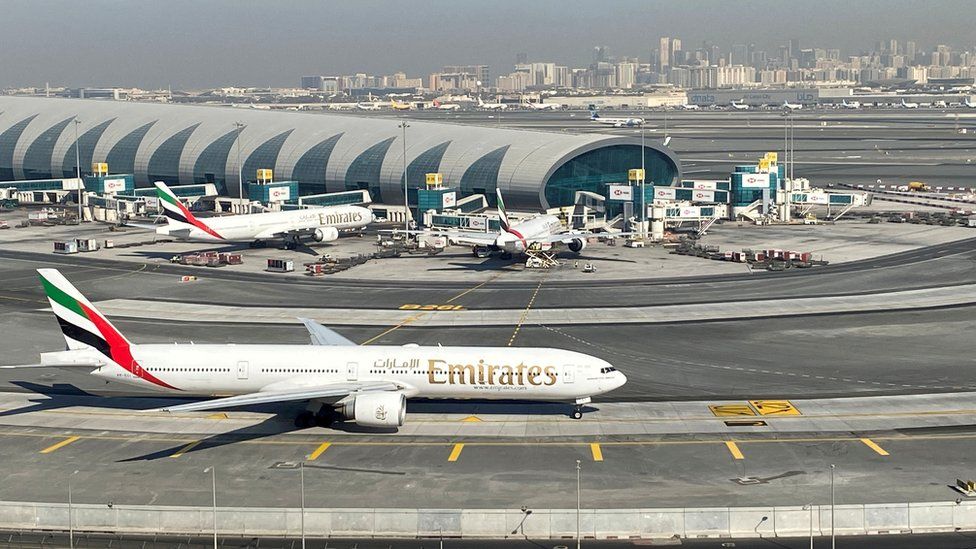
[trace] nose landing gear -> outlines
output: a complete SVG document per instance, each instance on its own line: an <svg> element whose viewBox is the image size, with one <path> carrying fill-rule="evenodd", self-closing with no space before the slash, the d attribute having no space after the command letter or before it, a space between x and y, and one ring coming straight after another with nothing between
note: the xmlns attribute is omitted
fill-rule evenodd
<svg viewBox="0 0 976 549"><path fill-rule="evenodd" d="M583 405L575 405L573 410L571 414L572 419L578 420L582 418L583 417L582 406Z"/></svg>

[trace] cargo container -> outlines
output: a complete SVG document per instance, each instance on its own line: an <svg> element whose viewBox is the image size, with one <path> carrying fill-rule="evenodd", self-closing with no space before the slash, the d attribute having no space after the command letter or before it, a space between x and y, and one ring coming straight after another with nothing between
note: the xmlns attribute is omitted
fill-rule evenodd
<svg viewBox="0 0 976 549"><path fill-rule="evenodd" d="M294 265L292 260L272 259L267 259L267 271L272 272L294 272Z"/></svg>
<svg viewBox="0 0 976 549"><path fill-rule="evenodd" d="M90 252L97 251L99 248L97 240L93 239L77 239L76 242L78 251L83 252Z"/></svg>
<svg viewBox="0 0 976 549"><path fill-rule="evenodd" d="M54 253L63 254L71 254L78 253L78 247L76 242L72 241L55 241L54 244Z"/></svg>

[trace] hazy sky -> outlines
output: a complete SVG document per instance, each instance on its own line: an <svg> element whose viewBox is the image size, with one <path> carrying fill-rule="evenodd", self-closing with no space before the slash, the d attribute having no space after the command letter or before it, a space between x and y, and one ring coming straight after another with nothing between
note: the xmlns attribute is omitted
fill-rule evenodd
<svg viewBox="0 0 976 549"><path fill-rule="evenodd" d="M709 39L727 52L730 43L752 43L775 54L775 47L795 37L803 47L838 47L846 54L871 48L878 39L915 39L924 51L940 43L971 51L976 43L976 0L938 0L934 2L899 0L686 0L682 2L649 0L424 0L409 2L370 1L228 0L0 0L0 87L29 85L118 86L197 88L235 84L296 86L302 74L391 73L401 69L414 77L428 74L449 63L489 63L493 77L511 71L517 52L526 52L531 60L583 66L591 61L593 45L607 45L612 55L628 55L647 60L661 35L680 37L688 50Z"/></svg>

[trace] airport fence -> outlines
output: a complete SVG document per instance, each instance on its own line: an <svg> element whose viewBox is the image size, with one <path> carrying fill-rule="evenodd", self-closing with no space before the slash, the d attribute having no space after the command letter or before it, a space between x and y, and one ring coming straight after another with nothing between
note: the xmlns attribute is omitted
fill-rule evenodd
<svg viewBox="0 0 976 549"><path fill-rule="evenodd" d="M216 512L217 532L223 537L245 536L298 537L304 532L307 537L384 538L491 538L574 539L577 531L577 511L573 509L361 509L243 508L219 507ZM803 506L664 509L582 509L579 514L581 536L593 539L622 539L732 537L794 537L831 535L831 506ZM0 502L0 530L74 532L129 534L208 535L214 530L214 511L211 507L74 504L70 507L62 503ZM947 532L976 530L976 501L837 505L832 513L836 535L856 535Z"/></svg>

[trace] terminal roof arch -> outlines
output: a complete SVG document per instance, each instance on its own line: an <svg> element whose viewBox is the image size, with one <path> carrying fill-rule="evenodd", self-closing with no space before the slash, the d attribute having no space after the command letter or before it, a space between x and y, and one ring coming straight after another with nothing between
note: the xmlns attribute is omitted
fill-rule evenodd
<svg viewBox="0 0 976 549"><path fill-rule="evenodd" d="M13 160L14 152L18 141L26 128L38 115L34 114L26 118L15 124L0 134L0 180L9 181L14 179Z"/></svg>
<svg viewBox="0 0 976 549"><path fill-rule="evenodd" d="M234 129L223 135L206 146L195 162L193 176L194 183L215 183L218 187L218 192L223 192L226 181L226 166L229 153L237 138L238 130Z"/></svg>
<svg viewBox="0 0 976 549"><path fill-rule="evenodd" d="M410 203L417 203L417 190L425 185L426 178L426 174L439 172L441 161L447 149L450 145L452 141L446 141L427 150L417 156L408 164L405 176L401 174L400 185L402 187L404 183L404 177L407 177L407 186Z"/></svg>
<svg viewBox="0 0 976 549"><path fill-rule="evenodd" d="M179 172L180 160L185 146L192 134L201 124L197 123L180 131L168 138L153 152L148 164L147 173L149 182L162 181L169 185L177 185L179 181Z"/></svg>
<svg viewBox="0 0 976 549"><path fill-rule="evenodd" d="M67 126L76 117L72 116L52 126L40 134L28 147L23 160L24 178L29 180L36 179L50 179L52 175L52 158L55 145Z"/></svg>
<svg viewBox="0 0 976 549"><path fill-rule="evenodd" d="M396 137L392 137L371 146L352 161L347 169L345 179L345 190L354 190L361 189L370 191L371 199L375 202L381 202L380 177L383 161L389 149Z"/></svg>
<svg viewBox="0 0 976 549"><path fill-rule="evenodd" d="M484 194L490 205L495 206L497 201L496 194L498 173L505 155L511 146L506 145L489 152L476 160L466 169L461 178L460 188L463 195L478 194Z"/></svg>
<svg viewBox="0 0 976 549"><path fill-rule="evenodd" d="M244 181L250 181L252 177L256 179L256 171L259 169L275 169L278 156L281 149L284 143L295 129L290 129L279 134L269 139L252 151L244 162L243 167Z"/></svg>
<svg viewBox="0 0 976 549"><path fill-rule="evenodd" d="M159 120L155 120L144 125L134 130L118 141L109 152L106 157L106 162L111 173L117 174L134 173L135 158L142 140L152 127Z"/></svg>
<svg viewBox="0 0 976 549"><path fill-rule="evenodd" d="M90 168L95 147L106 129L117 119L113 118L87 130L78 138L78 152L77 156L80 156L81 174L90 173ZM76 163L76 152L73 142L66 152L62 164L62 175L66 178L77 176Z"/></svg>
<svg viewBox="0 0 976 549"><path fill-rule="evenodd" d="M339 133L320 142L306 151L295 164L291 176L292 180L298 181L301 190L304 187L309 188L322 189L315 192L326 192L326 171L332 153L337 143L344 133Z"/></svg>

